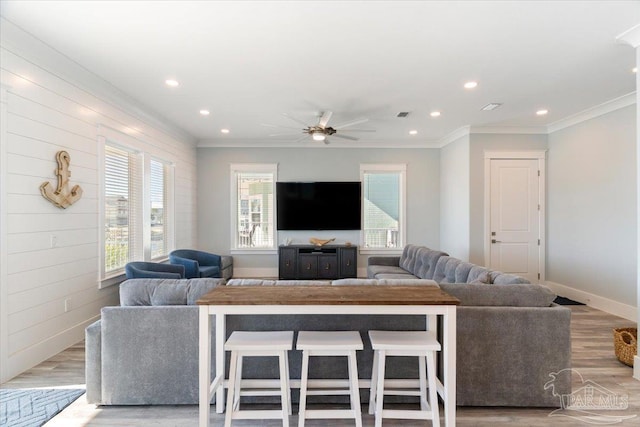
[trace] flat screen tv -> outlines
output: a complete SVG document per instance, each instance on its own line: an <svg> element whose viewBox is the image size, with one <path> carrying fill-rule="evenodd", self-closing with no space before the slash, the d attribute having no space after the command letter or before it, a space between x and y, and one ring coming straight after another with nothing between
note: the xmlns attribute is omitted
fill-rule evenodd
<svg viewBox="0 0 640 427"><path fill-rule="evenodd" d="M361 230L361 182L276 182L277 215L277 230Z"/></svg>

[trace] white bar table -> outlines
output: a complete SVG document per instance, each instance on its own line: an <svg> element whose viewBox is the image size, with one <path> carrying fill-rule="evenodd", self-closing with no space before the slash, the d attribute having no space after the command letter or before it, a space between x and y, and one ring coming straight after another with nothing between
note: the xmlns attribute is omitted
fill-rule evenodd
<svg viewBox="0 0 640 427"><path fill-rule="evenodd" d="M444 376L442 383L438 381L438 392L444 401L445 426L455 427L456 407L456 310L459 300L434 286L391 286L379 285L323 286L300 285L296 286L218 286L197 301L199 308L199 427L208 427L210 423L210 405L212 397L216 393L216 413L224 413L225 356L224 343L226 336L226 315L254 314L259 315L371 315L426 315L426 329L435 328L435 322L427 321L442 316L443 328L443 339L442 343ZM215 316L216 377L211 381L211 339L210 316Z"/></svg>

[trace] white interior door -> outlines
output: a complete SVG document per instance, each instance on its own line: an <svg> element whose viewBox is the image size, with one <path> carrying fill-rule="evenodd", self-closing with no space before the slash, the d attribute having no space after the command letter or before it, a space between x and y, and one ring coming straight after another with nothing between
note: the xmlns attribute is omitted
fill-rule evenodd
<svg viewBox="0 0 640 427"><path fill-rule="evenodd" d="M489 268L522 276L536 284L540 279L541 253L540 219L541 215L540 184L539 168L537 159L490 159L490 257Z"/></svg>

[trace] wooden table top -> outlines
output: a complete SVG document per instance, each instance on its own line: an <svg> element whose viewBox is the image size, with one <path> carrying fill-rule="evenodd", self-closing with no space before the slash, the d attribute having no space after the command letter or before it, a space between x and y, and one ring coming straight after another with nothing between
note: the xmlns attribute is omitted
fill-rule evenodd
<svg viewBox="0 0 640 427"><path fill-rule="evenodd" d="M280 286L261 286L219 286L204 295L197 301L197 305L458 305L460 301L437 287L431 286L391 286L387 285L321 286L302 285Z"/></svg>

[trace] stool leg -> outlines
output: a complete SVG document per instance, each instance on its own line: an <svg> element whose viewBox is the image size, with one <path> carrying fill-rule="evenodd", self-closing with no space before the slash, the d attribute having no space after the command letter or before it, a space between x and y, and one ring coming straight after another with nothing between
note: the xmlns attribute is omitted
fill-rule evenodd
<svg viewBox="0 0 640 427"><path fill-rule="evenodd" d="M376 405L375 416L375 427L382 427L382 415L383 409L384 391L384 387L386 354L385 350L379 350L378 362L377 385Z"/></svg>
<svg viewBox="0 0 640 427"><path fill-rule="evenodd" d="M351 403L351 408L354 414L355 422L356 427L362 427L361 402L360 404L359 385L356 354L356 350L350 350L348 357L348 368L350 381Z"/></svg>
<svg viewBox="0 0 640 427"><path fill-rule="evenodd" d="M301 377L300 393L299 404L299 418L298 427L304 427L305 422L306 402L306 398L308 382L308 376L309 354L308 350L303 350L302 358Z"/></svg>
<svg viewBox="0 0 640 427"><path fill-rule="evenodd" d="M288 355L285 351L285 369L287 374L286 378L287 382L288 397L289 407L289 415L292 415L292 401L291 394L290 379L290 375L289 362Z"/></svg>
<svg viewBox="0 0 640 427"><path fill-rule="evenodd" d="M420 398L420 407L423 411L427 410L427 405L426 407L427 399L427 380L425 362L426 357L427 356L423 355L418 356L419 370L419 376Z"/></svg>
<svg viewBox="0 0 640 427"><path fill-rule="evenodd" d="M376 395L377 386L378 356L378 350L374 350L374 354L371 375L371 382L369 398L369 407L368 412L371 416L375 413Z"/></svg>
<svg viewBox="0 0 640 427"><path fill-rule="evenodd" d="M289 373L286 369L286 364L287 354L286 350L282 350L279 355L280 380L281 386L281 397L282 413L283 427L289 427L289 423L290 403L289 398L290 394L288 380Z"/></svg>
<svg viewBox="0 0 640 427"><path fill-rule="evenodd" d="M241 395L241 389L243 362L243 356L240 354L238 354L237 359L236 375L234 393L234 400L232 410L238 412L240 403Z"/></svg>
<svg viewBox="0 0 640 427"><path fill-rule="evenodd" d="M438 398L436 386L435 355L435 351L428 351L427 354L427 366L429 386L429 403L431 407L432 417L432 423L433 427L440 427Z"/></svg>
<svg viewBox="0 0 640 427"><path fill-rule="evenodd" d="M236 351L232 351L231 354L228 389L227 392L227 399L225 419L225 427L231 427L231 423L233 411L234 411L233 404L235 388L238 356Z"/></svg>

